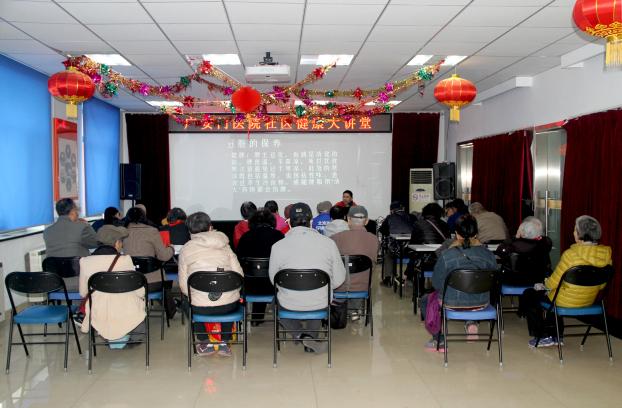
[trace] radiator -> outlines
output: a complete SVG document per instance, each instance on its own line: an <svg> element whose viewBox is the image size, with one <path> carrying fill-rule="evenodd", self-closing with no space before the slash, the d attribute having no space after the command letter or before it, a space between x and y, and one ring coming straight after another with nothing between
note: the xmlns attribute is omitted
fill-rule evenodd
<svg viewBox="0 0 622 408"><path fill-rule="evenodd" d="M39 272L43 271L42 264L44 258L46 253L45 247L29 251L25 256L26 260L26 272ZM47 300L46 296L42 295L28 295L28 302L43 302Z"/></svg>

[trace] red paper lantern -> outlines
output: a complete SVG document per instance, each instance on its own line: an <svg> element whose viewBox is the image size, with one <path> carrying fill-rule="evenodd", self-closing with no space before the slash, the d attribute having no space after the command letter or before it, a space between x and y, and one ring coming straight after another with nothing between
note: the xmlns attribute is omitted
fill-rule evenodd
<svg viewBox="0 0 622 408"><path fill-rule="evenodd" d="M574 7L573 16L575 23L581 30L590 35L607 39L606 52L606 66L622 66L622 2L618 0L577 0Z"/></svg>
<svg viewBox="0 0 622 408"><path fill-rule="evenodd" d="M233 93L231 100L233 105L236 109L236 111L243 113L248 113L252 112L258 108L261 103L261 95L258 91L251 87L246 86L240 88Z"/></svg>
<svg viewBox="0 0 622 408"><path fill-rule="evenodd" d="M461 78L457 74L453 74L451 78L444 79L437 84L434 90L434 97L440 102L450 107L450 121L459 122L460 118L460 108L472 102L475 98L477 94L477 90L475 86L471 81Z"/></svg>
<svg viewBox="0 0 622 408"><path fill-rule="evenodd" d="M91 98L95 91L95 86L91 78L87 75L78 71L73 67L69 67L66 71L56 73L49 78L48 83L48 89L52 96L61 101L67 103L66 112L68 117L73 118L77 118L77 104L85 101Z"/></svg>

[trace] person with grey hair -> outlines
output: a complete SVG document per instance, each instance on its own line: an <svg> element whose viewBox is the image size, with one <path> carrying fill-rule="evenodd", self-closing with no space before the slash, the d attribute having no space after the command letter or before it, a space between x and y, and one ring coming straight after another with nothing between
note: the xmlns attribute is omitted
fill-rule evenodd
<svg viewBox="0 0 622 408"><path fill-rule="evenodd" d="M469 207L469 213L476 218L478 226L478 237L479 241L485 244L488 243L500 243L506 241L510 238L508 229L502 217L495 213L487 210L480 202L473 202Z"/></svg>
<svg viewBox="0 0 622 408"><path fill-rule="evenodd" d="M229 240L224 233L213 230L210 217L205 212L196 212L185 220L192 238L180 249L178 267L179 273L178 278L181 291L184 295L188 296L188 277L196 271L217 271L219 268L226 271L231 271L243 275L242 269L236 256L229 245ZM239 290L220 293L213 293L201 292L193 290L192 295L193 310L201 314L213 314L218 315L234 312L239 306L240 294ZM196 347L198 355L211 355L217 352L223 356L231 356L231 349L227 343L231 340L233 323L221 323L221 343L216 348L214 344L204 343L199 343ZM198 331L208 331L207 324L196 323ZM199 340L207 340L208 336L199 334Z"/></svg>
<svg viewBox="0 0 622 408"><path fill-rule="evenodd" d="M98 244L95 232L89 223L79 218L79 210L74 201L70 198L62 198L55 205L58 218L55 223L47 227L43 233L47 257L82 257L91 255L89 249L97 248Z"/></svg>
<svg viewBox="0 0 622 408"><path fill-rule="evenodd" d="M543 282L545 277L550 275L551 269L550 252L552 248L552 242L550 238L543 235L543 227L542 223L538 218L531 216L525 218L518 228L516 236L510 243L500 244L495 253L500 258L503 272L502 277L504 284L515 286L533 286L534 284ZM523 314L521 309L519 306L519 314Z"/></svg>
<svg viewBox="0 0 622 408"><path fill-rule="evenodd" d="M331 222L330 212L332 205L330 201L323 201L317 204L317 209L318 215L312 219L312 228L324 235L325 226Z"/></svg>
<svg viewBox="0 0 622 408"><path fill-rule="evenodd" d="M541 303L545 302L550 304L561 281L563 274L569 269L576 266L591 265L599 268L612 264L612 252L611 247L599 244L602 233L600 223L594 218L584 214L576 219L573 233L575 242L563 254L552 275L544 281L544 290L529 289L524 292L523 297L530 335L535 337L529 341L529 347L545 347L556 346L558 342L563 341L563 319L558 319L560 338L556 338L555 325L543 318ZM572 308L584 307L592 305L603 286L579 286L566 283L560 290L556 300L557 306ZM546 315L549 321L553 318L550 313Z"/></svg>

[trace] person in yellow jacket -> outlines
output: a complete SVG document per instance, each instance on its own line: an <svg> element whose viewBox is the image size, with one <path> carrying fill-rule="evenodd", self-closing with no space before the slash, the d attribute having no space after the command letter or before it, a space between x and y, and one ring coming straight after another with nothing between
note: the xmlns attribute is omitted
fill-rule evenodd
<svg viewBox="0 0 622 408"><path fill-rule="evenodd" d="M544 283L545 290L529 289L524 292L525 309L530 335L535 337L529 341L529 347L543 347L556 346L559 341L563 341L563 319L558 319L560 339L556 339L553 317L549 315L546 322L544 318L541 302L551 302L565 272L569 269L576 266L587 265L602 267L612 264L612 252L610 247L598 243L602 234L601 226L595 218L587 215L582 215L576 219L574 233L575 243L563 253L560 260L553 273ZM602 286L587 287L564 283L560 290L556 300L557 306L574 308L589 306L593 304Z"/></svg>

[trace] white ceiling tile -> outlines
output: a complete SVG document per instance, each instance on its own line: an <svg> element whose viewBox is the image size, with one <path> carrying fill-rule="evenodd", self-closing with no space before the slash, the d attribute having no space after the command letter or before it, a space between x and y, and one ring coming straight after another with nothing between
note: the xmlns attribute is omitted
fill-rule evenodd
<svg viewBox="0 0 622 408"><path fill-rule="evenodd" d="M268 5L259 3L239 3L227 3L227 11L232 24L272 24L270 23L279 24L283 23L292 24L301 24L304 10L304 5L287 3L283 4L279 3L272 3Z"/></svg>
<svg viewBox="0 0 622 408"><path fill-rule="evenodd" d="M416 26L443 25L453 18L457 13L461 11L463 7L459 6L418 6L396 5L391 4L386 9L378 23L380 25L395 25Z"/></svg>
<svg viewBox="0 0 622 408"><path fill-rule="evenodd" d="M143 69L147 74L153 77L158 76L171 75L175 73L178 74L177 78L190 74L194 71L188 67L178 66L150 66Z"/></svg>
<svg viewBox="0 0 622 408"><path fill-rule="evenodd" d="M223 24L227 22L225 11L221 2L171 2L167 3L142 3L157 23L218 23Z"/></svg>
<svg viewBox="0 0 622 408"><path fill-rule="evenodd" d="M524 7L527 6L543 6L549 3L551 0L474 0L471 6L501 6L499 7L514 6Z"/></svg>
<svg viewBox="0 0 622 408"><path fill-rule="evenodd" d="M2 0L1 5L0 14L3 19L7 21L55 23L75 23L75 20L59 7L55 4L51 2L35 2L16 0Z"/></svg>
<svg viewBox="0 0 622 408"><path fill-rule="evenodd" d="M101 0L55 0L59 3L100 3L103 1ZM138 0L114 0L114 2L119 3L124 3L122 2L129 3L133 3L137 1ZM167 0L165 1L169 1L171 0ZM48 0L43 0L46 1Z"/></svg>
<svg viewBox="0 0 622 408"><path fill-rule="evenodd" d="M133 79L137 79L146 81L147 77L145 77L145 74L139 67L135 66L115 66L114 65L113 70L120 73L125 76L129 77Z"/></svg>
<svg viewBox="0 0 622 408"><path fill-rule="evenodd" d="M132 61L135 64L142 68L145 68L149 66L189 66L183 58L176 54L171 53L167 55L153 54L126 54L125 57ZM176 73L172 72L171 71L170 75L176 76Z"/></svg>
<svg viewBox="0 0 622 408"><path fill-rule="evenodd" d="M148 40L152 41L157 40L167 40L155 24L103 24L101 25L89 25L87 26L106 41L123 40L133 40L135 41Z"/></svg>
<svg viewBox="0 0 622 408"><path fill-rule="evenodd" d="M342 4L308 4L305 16L305 24L315 24L370 25L374 23L383 9L383 5L358 5L354 6Z"/></svg>
<svg viewBox="0 0 622 408"><path fill-rule="evenodd" d="M315 41L311 42L301 42L301 54L354 54L358 51L362 44L362 41L356 42L339 42L335 41L331 42L318 42Z"/></svg>
<svg viewBox="0 0 622 408"><path fill-rule="evenodd" d="M159 24L169 38L173 40L200 40L223 41L232 41L233 39L229 25L230 24L206 24L196 23L192 24L184 23L178 23L174 24Z"/></svg>
<svg viewBox="0 0 622 408"><path fill-rule="evenodd" d="M455 26L480 27L512 27L540 9L537 7L491 7L484 6L480 7L470 6L461 13L450 23Z"/></svg>
<svg viewBox="0 0 622 408"><path fill-rule="evenodd" d="M390 4L414 5L440 5L444 6L467 5L472 0L392 0Z"/></svg>
<svg viewBox="0 0 622 408"><path fill-rule="evenodd" d="M486 43L491 41L503 34L508 30L504 27L461 27L450 24L441 31L434 39L434 41L443 42L450 42L454 41L465 42L471 42Z"/></svg>
<svg viewBox="0 0 622 408"><path fill-rule="evenodd" d="M232 53L237 54L238 52L236 45L233 41L173 41L173 42L179 51L184 54L196 54L219 53Z"/></svg>
<svg viewBox="0 0 622 408"><path fill-rule="evenodd" d="M382 42L366 42L360 53L360 54L372 56L375 55L377 60L381 60L387 58L391 59L394 56L398 56L402 58L406 58L414 56L417 51L423 46L424 42L414 43L404 43Z"/></svg>
<svg viewBox="0 0 622 408"><path fill-rule="evenodd" d="M576 28L573 19L573 7L546 7L520 25L526 27L553 27Z"/></svg>
<svg viewBox="0 0 622 408"><path fill-rule="evenodd" d="M98 53L115 53L115 50L102 41L96 40L98 41L47 41L46 44L66 54L76 55Z"/></svg>
<svg viewBox="0 0 622 408"><path fill-rule="evenodd" d="M441 26L382 26L378 25L374 27L368 41L372 42L381 41L402 42L407 43L426 42L443 27Z"/></svg>
<svg viewBox="0 0 622 408"><path fill-rule="evenodd" d="M463 55L467 56L471 55L486 45L486 43L468 42L449 42L431 41L419 52L420 54L444 56L449 55Z"/></svg>
<svg viewBox="0 0 622 408"><path fill-rule="evenodd" d="M270 53L274 61L282 65L289 65L293 75L297 65L297 54L280 54ZM261 60L262 62L265 55L265 53L249 53L247 54L243 54L244 61L247 66L252 66L257 65Z"/></svg>
<svg viewBox="0 0 622 408"><path fill-rule="evenodd" d="M481 55L498 56L526 56L572 33L573 30L569 28L536 28L518 27L508 33L478 53Z"/></svg>
<svg viewBox="0 0 622 408"><path fill-rule="evenodd" d="M100 41L97 37L82 25L75 23L58 25L60 24L32 23L13 23L18 27L26 32L33 37L46 43L49 41Z"/></svg>
<svg viewBox="0 0 622 408"><path fill-rule="evenodd" d="M600 38L587 35L587 34L579 30L575 30L574 32L563 38L559 40L560 43L564 43L580 45L584 45L597 41L602 41Z"/></svg>
<svg viewBox="0 0 622 408"><path fill-rule="evenodd" d="M583 45L579 45L566 43L557 42L538 51L533 55L535 56L558 57L567 53L575 50L581 47Z"/></svg>
<svg viewBox="0 0 622 408"><path fill-rule="evenodd" d="M253 54L267 52L265 51L270 51L276 54L282 53L283 54L297 54L299 45L298 41L238 41L238 45L241 53L244 54L249 53Z"/></svg>
<svg viewBox="0 0 622 408"><path fill-rule="evenodd" d="M275 3L276 0L224 0L224 2L228 4L231 3L238 3L242 2L249 3ZM281 3L304 4L306 0L278 0ZM147 0L150 1L171 1L169 0ZM194 0L197 1L206 1L204 0Z"/></svg>
<svg viewBox="0 0 622 408"><path fill-rule="evenodd" d="M110 41L111 45L117 49L122 54L170 54L177 53L169 41L120 41Z"/></svg>
<svg viewBox="0 0 622 408"><path fill-rule="evenodd" d="M57 54L55 51L49 48L34 40L8 40L0 39L0 53L13 54Z"/></svg>
<svg viewBox="0 0 622 408"><path fill-rule="evenodd" d="M100 3L63 3L63 7L76 18L85 24L117 24L148 23L152 22L151 18L138 3L124 3L102 2Z"/></svg>
<svg viewBox="0 0 622 408"><path fill-rule="evenodd" d="M8 57L31 67L39 71L50 75L57 72L66 70L62 63L66 59L64 56L57 54L23 54L25 53L14 54L8 53Z"/></svg>
<svg viewBox="0 0 622 408"><path fill-rule="evenodd" d="M371 29L369 25L321 25L305 24L302 37L303 41L311 42L314 41L326 41L328 42L337 40L342 41L363 41Z"/></svg>
<svg viewBox="0 0 622 408"><path fill-rule="evenodd" d="M0 21L0 38L7 40L18 39L30 39L30 37L8 23Z"/></svg>
<svg viewBox="0 0 622 408"><path fill-rule="evenodd" d="M286 24L279 25L267 24L233 24L233 30L238 41L275 41L291 39L292 40L297 40L300 35L300 25Z"/></svg>
<svg viewBox="0 0 622 408"><path fill-rule="evenodd" d="M308 0L307 3L310 4L336 4L351 5L370 4L374 4L385 5L387 2L387 0Z"/></svg>

